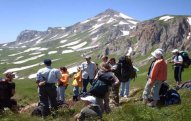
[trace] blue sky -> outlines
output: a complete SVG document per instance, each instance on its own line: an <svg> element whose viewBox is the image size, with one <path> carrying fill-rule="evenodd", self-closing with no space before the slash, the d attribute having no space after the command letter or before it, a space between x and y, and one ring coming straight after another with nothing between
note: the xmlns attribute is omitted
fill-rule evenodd
<svg viewBox="0 0 191 121"><path fill-rule="evenodd" d="M30 30L34 30L45 31L49 27L65 27L71 25L80 21L83 21L96 15L104 11L109 8L116 10L134 18L140 20L146 20L158 16L165 14L186 15L191 15L191 0L0 0L0 43L4 43L12 41L15 41L20 32L26 29Z"/></svg>

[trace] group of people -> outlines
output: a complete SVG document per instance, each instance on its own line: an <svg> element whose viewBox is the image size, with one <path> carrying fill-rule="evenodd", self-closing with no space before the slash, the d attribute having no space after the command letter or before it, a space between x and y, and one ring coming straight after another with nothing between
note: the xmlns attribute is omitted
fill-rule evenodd
<svg viewBox="0 0 191 121"><path fill-rule="evenodd" d="M125 76L121 73L125 73L122 68L126 66L127 67L133 67L133 65L129 54L125 55L127 56L122 56L117 63L115 58L109 58L103 55L101 64L98 66L92 61L90 56L86 56L84 57L86 61L81 64L77 69L77 72L73 76L73 83L72 81L73 89L73 101L77 101L80 99L84 101L86 105L81 111L80 113L75 116L76 120L82 120L88 117L92 117L101 118L103 112L108 113L111 111L109 102L116 106L120 105L119 104L119 96L127 98L129 94L129 84L131 79L129 76ZM49 59L45 59L44 62L45 68L40 69L37 73L36 82L38 86L39 101L42 108L42 116L45 117L58 109L58 105L61 105L65 103L65 91L68 85L70 75L69 74L66 67L61 67L58 69L52 68L52 61ZM161 49L157 49L151 53L154 59L151 64L148 73L148 79L143 92L143 98L144 104L147 104L149 106L156 106L159 99L159 92L162 82L166 81L167 77L167 63L163 56L164 51ZM9 72L6 75L4 80L0 80L0 82L6 82L11 89L5 97L8 95L10 96L6 98L1 98L3 94L2 90L0 93L0 111L2 111L4 107L8 107L15 112L17 111L17 104L15 100L11 99L15 92L15 85L12 81L14 77L14 74ZM172 51L174 55L171 61L174 66L174 77L177 83L177 87L181 82L181 78L183 58L179 54L178 48ZM99 94L101 95L96 95L95 90L92 89L97 85L101 85L105 84L104 91ZM152 96L152 100L150 103L149 101L150 94ZM88 88L89 82L92 86L92 88ZM82 93L83 97L79 98ZM103 90L100 89L98 92Z"/></svg>

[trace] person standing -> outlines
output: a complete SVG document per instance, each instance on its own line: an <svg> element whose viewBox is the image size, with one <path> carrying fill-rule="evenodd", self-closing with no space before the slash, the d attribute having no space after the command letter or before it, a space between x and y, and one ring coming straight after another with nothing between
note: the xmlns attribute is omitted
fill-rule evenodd
<svg viewBox="0 0 191 121"><path fill-rule="evenodd" d="M80 89L78 88L82 87L82 84L81 71L79 66L77 69L77 72L75 73L73 79L74 77L74 79L72 83L73 87L74 85L73 90L74 94L73 97L73 101L78 101L79 93L80 93Z"/></svg>
<svg viewBox="0 0 191 121"><path fill-rule="evenodd" d="M57 93L58 97L57 98L59 105L60 105L64 104L65 100L65 91L68 85L69 78L69 74L66 67L60 67L60 69L62 76L58 82L58 86L57 91L58 95Z"/></svg>
<svg viewBox="0 0 191 121"><path fill-rule="evenodd" d="M45 117L49 115L50 113L49 105L50 106L53 111L57 110L57 99L56 101L57 95L56 84L61 77L61 74L59 69L55 69L51 67L52 61L49 59L45 59L44 62L45 68L40 69L37 73L36 83L38 84L38 89L40 101L40 103L42 106L42 116Z"/></svg>
<svg viewBox="0 0 191 121"><path fill-rule="evenodd" d="M86 62L83 62L80 67L81 67L82 75L83 89L82 90L83 92L87 92L87 87L89 82L91 85L96 74L97 68L96 64L92 61L91 62L91 58L92 57L88 56L83 57L86 59Z"/></svg>
<svg viewBox="0 0 191 121"><path fill-rule="evenodd" d="M159 97L159 92L162 82L164 82L167 78L167 64L162 55L162 52L158 50L156 50L150 54L157 60L153 62L153 67L152 65L149 73L148 80L145 86L143 93L143 100L144 104L147 104L148 106L155 107L157 103L160 98ZM148 102L149 95L151 94L151 89L152 91L152 100L153 100L152 102Z"/></svg>
<svg viewBox="0 0 191 121"><path fill-rule="evenodd" d="M179 86L181 84L182 78L182 69L183 59L181 55L179 54L179 50L178 49L174 49L172 52L174 56L172 57L172 61L171 62L173 63L174 67L174 77L176 82L176 86Z"/></svg>

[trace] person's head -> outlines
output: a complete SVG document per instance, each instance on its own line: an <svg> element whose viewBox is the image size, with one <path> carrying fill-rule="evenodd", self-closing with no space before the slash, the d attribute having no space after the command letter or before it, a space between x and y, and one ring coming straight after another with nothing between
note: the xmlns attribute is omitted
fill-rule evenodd
<svg viewBox="0 0 191 121"><path fill-rule="evenodd" d="M160 50L156 50L150 54L156 59L161 59L162 58L162 54L163 54Z"/></svg>
<svg viewBox="0 0 191 121"><path fill-rule="evenodd" d="M85 97L81 97L81 100L85 102L85 105L94 104L96 104L96 98L93 96L87 96Z"/></svg>
<svg viewBox="0 0 191 121"><path fill-rule="evenodd" d="M173 55L178 55L179 54L179 50L177 49L175 49L172 51Z"/></svg>
<svg viewBox="0 0 191 121"><path fill-rule="evenodd" d="M102 62L100 65L100 69L105 72L107 72L111 71L111 66L107 63Z"/></svg>
<svg viewBox="0 0 191 121"><path fill-rule="evenodd" d="M114 58L110 58L109 63L112 65L116 64L116 59Z"/></svg>
<svg viewBox="0 0 191 121"><path fill-rule="evenodd" d="M85 57L84 55L84 60L85 58L88 64L91 60L91 56L90 55L86 55Z"/></svg>
<svg viewBox="0 0 191 121"><path fill-rule="evenodd" d="M47 66L51 66L52 62L50 59L45 59L44 61L44 65Z"/></svg>
<svg viewBox="0 0 191 121"><path fill-rule="evenodd" d="M64 73L67 72L67 68L65 67L60 67L60 71Z"/></svg>
<svg viewBox="0 0 191 121"><path fill-rule="evenodd" d="M12 72L9 72L5 73L6 80L7 79L11 81L14 77L15 79L15 74Z"/></svg>
<svg viewBox="0 0 191 121"><path fill-rule="evenodd" d="M103 56L102 58L102 62L106 62L105 63L108 61L108 57L107 56Z"/></svg>

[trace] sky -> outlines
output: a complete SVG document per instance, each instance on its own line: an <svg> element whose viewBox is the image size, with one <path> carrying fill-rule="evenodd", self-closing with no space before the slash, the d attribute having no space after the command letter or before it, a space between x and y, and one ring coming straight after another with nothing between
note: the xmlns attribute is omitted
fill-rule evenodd
<svg viewBox="0 0 191 121"><path fill-rule="evenodd" d="M191 0L0 0L0 44L15 41L20 32L24 30L31 30L46 31L48 27L66 27L74 24L78 22L83 21L96 15L104 11L109 8L125 14L136 19L141 21L146 20L162 15L166 14L181 15L191 15Z"/></svg>

